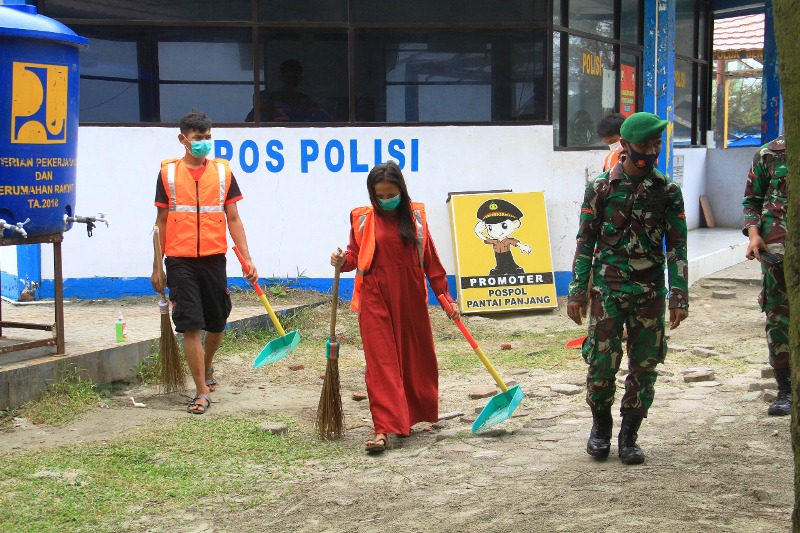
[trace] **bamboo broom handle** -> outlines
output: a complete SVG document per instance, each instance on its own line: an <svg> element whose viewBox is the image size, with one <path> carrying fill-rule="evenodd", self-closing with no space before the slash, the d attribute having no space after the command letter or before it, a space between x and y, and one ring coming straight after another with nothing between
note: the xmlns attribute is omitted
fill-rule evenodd
<svg viewBox="0 0 800 533"><path fill-rule="evenodd" d="M154 268L158 268L161 281L163 282L162 285L166 285L166 277L163 268L163 255L161 250L160 237L160 232L158 226L154 224L153 231L154 255ZM160 294L164 295L163 289Z"/></svg>
<svg viewBox="0 0 800 533"><path fill-rule="evenodd" d="M335 273L332 291L332 305L330 329L330 333L329 338L334 341L336 333L335 330L337 314L338 302L338 292L340 275L341 267L337 266L335 268Z"/></svg>

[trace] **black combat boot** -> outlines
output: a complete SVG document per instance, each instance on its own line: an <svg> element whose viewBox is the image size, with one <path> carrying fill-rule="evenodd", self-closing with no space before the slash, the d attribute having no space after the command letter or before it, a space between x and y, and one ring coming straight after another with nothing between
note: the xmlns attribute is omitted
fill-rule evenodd
<svg viewBox="0 0 800 533"><path fill-rule="evenodd" d="M791 414L791 379L790 368L782 368L778 369L774 369L774 373L778 386L778 392L776 400L772 403L768 409L768 415L773 416L785 416Z"/></svg>
<svg viewBox="0 0 800 533"><path fill-rule="evenodd" d="M618 448L619 456L623 464L642 464L645 460L645 456L642 450L636 443L638 436L638 431L644 417L629 414L623 414L621 426L618 438Z"/></svg>
<svg viewBox="0 0 800 533"><path fill-rule="evenodd" d="M588 454L597 459L603 460L608 457L610 449L610 441L612 433L613 423L611 412L609 409L603 410L593 410L592 409L593 424L587 444L586 450Z"/></svg>

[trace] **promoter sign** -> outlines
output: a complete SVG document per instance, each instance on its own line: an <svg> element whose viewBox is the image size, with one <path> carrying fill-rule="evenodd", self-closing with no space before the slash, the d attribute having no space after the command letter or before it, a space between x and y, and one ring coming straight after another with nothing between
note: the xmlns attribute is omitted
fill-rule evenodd
<svg viewBox="0 0 800 533"><path fill-rule="evenodd" d="M479 313L557 307L555 288L544 197L542 192L522 193L452 193L448 199L455 260L459 307L462 313Z"/></svg>

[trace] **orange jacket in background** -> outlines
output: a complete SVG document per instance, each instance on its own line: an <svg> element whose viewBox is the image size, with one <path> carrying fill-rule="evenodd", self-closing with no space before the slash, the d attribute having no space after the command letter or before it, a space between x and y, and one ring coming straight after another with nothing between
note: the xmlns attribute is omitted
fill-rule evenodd
<svg viewBox="0 0 800 533"><path fill-rule="evenodd" d="M616 149L609 152L605 157L603 167L603 172L607 172L616 165L619 160L620 156L622 152L622 146Z"/></svg>

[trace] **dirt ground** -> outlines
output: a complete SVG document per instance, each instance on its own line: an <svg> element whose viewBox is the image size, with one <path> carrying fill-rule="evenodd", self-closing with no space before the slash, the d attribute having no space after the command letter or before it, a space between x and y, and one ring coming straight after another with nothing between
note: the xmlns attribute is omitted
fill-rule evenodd
<svg viewBox="0 0 800 533"><path fill-rule="evenodd" d="M614 438L611 457L605 462L595 461L584 452L592 418L584 401L585 368L576 349L569 354L577 360L565 370L516 370L502 375L518 382L527 395L514 417L486 433L470 434L471 417L488 399L468 399L468 390L492 383L477 362L473 373L440 373L440 414L465 413L432 425L418 424L408 439L390 438L391 449L379 456L362 454L363 441L371 435L368 401L353 401L352 392L363 391L363 355L358 349L354 317L342 306L339 332L356 340L343 346L343 357L358 361L342 367L342 395L348 429L341 446L354 451L333 468L308 463L300 480L275 482L274 493L283 495L270 504L221 514L209 500L176 516L150 508L129 524L129 530L158 532L247 531L350 532L393 530L408 532L515 531L789 531L793 496L792 455L788 417L767 417L766 410L774 379L761 376L767 364L762 315L756 304L758 290L752 270L740 277L740 270L755 267L751 262L699 281L692 288L689 319L669 335L670 352L657 380L655 402L640 431L640 443L648 458L642 466L621 465ZM308 368L294 372L281 362L254 372L249 354L232 353L216 363L220 385L208 416L253 411L268 418L289 415L311 429L319 396L321 366L307 363L311 355L298 357ZM110 400L111 409L95 409L79 421L64 427L23 426L0 434L0 453L79 441L93 441L128 434L156 419L186 417L184 397L159 395L156 387L131 386ZM464 318L470 328L498 331L484 347L489 355L500 347L496 340L519 330L539 332L543 342L559 329L574 329L562 306L552 312ZM712 370L711 380L686 383L684 376L695 369ZM322 355L326 333L322 331L307 352ZM133 409L129 397L148 404L146 409ZM329 304L310 311L324 315L330 312ZM435 317L437 327L453 327ZM615 411L615 437L620 416Z"/></svg>

